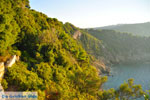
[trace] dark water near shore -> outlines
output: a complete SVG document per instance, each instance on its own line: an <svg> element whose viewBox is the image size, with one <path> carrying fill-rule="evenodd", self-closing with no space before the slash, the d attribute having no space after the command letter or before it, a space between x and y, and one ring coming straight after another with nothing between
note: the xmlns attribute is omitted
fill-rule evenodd
<svg viewBox="0 0 150 100"><path fill-rule="evenodd" d="M108 76L108 81L104 84L103 88L106 89L114 88L117 89L120 85L121 84L125 82L123 81L127 81L130 78L134 78L134 83L137 84L141 84L144 91L145 90L150 90L150 63L141 63L139 64L127 64L113 65L111 68L111 75L113 76Z"/></svg>

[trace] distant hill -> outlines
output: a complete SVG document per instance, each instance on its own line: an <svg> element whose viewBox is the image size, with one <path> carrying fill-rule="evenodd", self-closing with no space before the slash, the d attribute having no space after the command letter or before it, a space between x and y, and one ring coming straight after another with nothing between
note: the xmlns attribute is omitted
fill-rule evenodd
<svg viewBox="0 0 150 100"><path fill-rule="evenodd" d="M126 32L131 33L134 35L145 36L150 36L150 22L146 22L146 23L131 24L121 24L108 26L95 28L96 29L105 29L114 30L122 32Z"/></svg>
<svg viewBox="0 0 150 100"><path fill-rule="evenodd" d="M101 60L106 64L125 63L144 61L149 61L150 57L149 51L150 53L150 47L149 42L150 44L150 39L149 37L135 36L131 34L128 34L128 32L121 32L113 30L103 29L98 30L94 29L81 29L76 27L70 23L65 23L64 26L66 33L67 33L72 36L76 40L80 43L82 44L82 46L88 53L89 54L100 60Z"/></svg>
<svg viewBox="0 0 150 100"><path fill-rule="evenodd" d="M96 58L100 58L102 57L104 58L106 63L109 62L114 64L115 63L129 63L143 61L148 61L149 63L150 56L149 51L150 53L150 47L149 42L150 44L150 38L148 37L135 36L131 34L120 32L119 32L112 30L106 30L102 29L100 30L86 29L87 33L93 36L98 40L100 40L102 44L98 46L102 46L102 49L101 47L100 52L94 52L98 57ZM89 44L89 42L88 42L90 39L85 42L85 43ZM93 46L93 51L95 51ZM93 53L92 55L94 55Z"/></svg>

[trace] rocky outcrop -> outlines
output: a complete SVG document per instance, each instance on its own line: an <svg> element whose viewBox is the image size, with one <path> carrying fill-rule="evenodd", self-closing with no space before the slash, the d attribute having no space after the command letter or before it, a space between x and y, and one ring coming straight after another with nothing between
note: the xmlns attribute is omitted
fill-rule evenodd
<svg viewBox="0 0 150 100"><path fill-rule="evenodd" d="M4 63L5 62L0 62L0 83L4 75L5 70Z"/></svg>
<svg viewBox="0 0 150 100"><path fill-rule="evenodd" d="M76 39L80 38L82 34L78 29L73 35L73 38Z"/></svg>
<svg viewBox="0 0 150 100"><path fill-rule="evenodd" d="M5 70L4 63L5 62L0 62L0 92L3 92L4 90L2 86L1 87L1 82L3 78Z"/></svg>
<svg viewBox="0 0 150 100"><path fill-rule="evenodd" d="M5 70L7 67L11 67L15 62L19 60L19 56L13 55L6 63L4 66L4 62L0 62L0 92L4 92L4 90L1 84L1 82L3 78L5 71Z"/></svg>
<svg viewBox="0 0 150 100"><path fill-rule="evenodd" d="M93 63L93 64L96 68L101 76L101 74L107 74L108 76L110 72L110 68L105 65L101 60L95 60Z"/></svg>
<svg viewBox="0 0 150 100"><path fill-rule="evenodd" d="M6 62L5 67L11 67L15 62L19 60L19 56L14 55Z"/></svg>

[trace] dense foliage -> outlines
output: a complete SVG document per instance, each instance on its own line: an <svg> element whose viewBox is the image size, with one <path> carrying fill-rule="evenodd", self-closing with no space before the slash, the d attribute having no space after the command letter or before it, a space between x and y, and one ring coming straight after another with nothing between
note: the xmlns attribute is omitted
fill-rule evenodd
<svg viewBox="0 0 150 100"><path fill-rule="evenodd" d="M87 32L96 38L102 41L103 48L101 50L102 57L103 57L107 60L108 60L112 63L126 62L143 61L141 60L148 61L149 61L150 57L149 53L150 51L150 44L149 46L150 38L148 37L133 36L132 34L117 32L113 30L98 30L88 29Z"/></svg>
<svg viewBox="0 0 150 100"><path fill-rule="evenodd" d="M72 26L66 23L65 25L61 22L54 18L49 18L45 15L39 12L30 9L29 2L28 0L15 0L17 1L11 0L0 0L0 55L1 61L6 61L10 56L14 54L21 55L21 60L12 67L8 69L2 82L2 84L6 90L25 91L38 91L40 100L44 99L53 100L68 100L79 99L88 100L92 98L96 99L98 91L105 79L106 78L100 78L96 70L90 63L90 57L82 47L81 45L74 40L71 36L72 30L70 30Z"/></svg>
<svg viewBox="0 0 150 100"><path fill-rule="evenodd" d="M111 90L100 90L102 84L107 81L107 77L99 77L96 68L91 65L91 58L77 41L72 38L73 32L79 29L68 23L64 24L55 18L49 18L44 14L30 9L29 2L28 0L0 0L0 61L6 61L12 54L21 55L21 60L14 65L10 68L8 68L4 78L2 84L5 90L10 91L38 91L39 96L39 100L97 100L122 99L127 98L126 100L143 96L144 93L139 85L134 85L132 79L127 82L120 86L119 90L109 89ZM98 46L100 42L99 41L92 44L94 48ZM91 36L90 38L94 40L98 40ZM90 47L85 48L92 48L90 44ZM100 50L98 47L98 52Z"/></svg>
<svg viewBox="0 0 150 100"><path fill-rule="evenodd" d="M83 34L81 36L77 38L78 41L82 46L88 53L88 54L92 55L97 58L101 56L102 56L101 49L102 51L103 44L101 40L96 38L90 34L88 33L89 32L83 29L80 29L76 27L70 23L67 23L63 26L66 26L64 27L68 29L66 30L65 28L66 33L70 34L72 37L76 32L77 30L81 32L79 33Z"/></svg>

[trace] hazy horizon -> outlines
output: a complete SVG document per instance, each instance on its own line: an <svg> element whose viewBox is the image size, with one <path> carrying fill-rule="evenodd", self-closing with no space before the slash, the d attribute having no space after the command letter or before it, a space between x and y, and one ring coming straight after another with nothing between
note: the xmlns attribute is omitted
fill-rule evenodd
<svg viewBox="0 0 150 100"><path fill-rule="evenodd" d="M54 0L41 0L43 1L37 0L30 0L30 2L31 8L44 13L50 17L55 18L56 18L64 23L67 22L69 22L73 24L78 27L83 28L103 27L104 26L122 24L132 24L139 23L150 22L150 12L149 14L150 6L150 1L148 0L131 0L133 1L127 0L92 0L94 1L88 0L74 0L76 1L70 0L71 1L65 0L60 0L62 1Z"/></svg>
<svg viewBox="0 0 150 100"><path fill-rule="evenodd" d="M103 27L112 26L121 25L134 24L141 24L146 23L150 23L150 21L145 21L147 22L143 22L131 23L120 23L107 25L95 27L86 27L82 29L91 28L96 28Z"/></svg>

